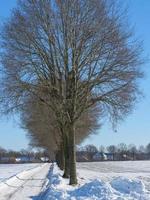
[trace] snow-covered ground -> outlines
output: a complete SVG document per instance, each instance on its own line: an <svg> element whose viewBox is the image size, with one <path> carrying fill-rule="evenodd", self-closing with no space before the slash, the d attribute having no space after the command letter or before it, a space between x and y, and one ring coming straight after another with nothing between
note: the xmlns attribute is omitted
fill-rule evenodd
<svg viewBox="0 0 150 200"><path fill-rule="evenodd" d="M109 181L113 180L114 178L122 176L131 179L137 179L142 181L146 187L146 189L150 191L150 161L117 161L113 162L111 161L109 162L100 162L82 163L78 163L78 167L79 177L86 177L86 179L100 179L106 182Z"/></svg>
<svg viewBox="0 0 150 200"><path fill-rule="evenodd" d="M33 197L39 196L39 195L44 189L47 180L46 177L49 170L49 164L21 164L19 165L6 165L0 166L0 172L3 179L0 183L0 200L27 200L36 199Z"/></svg>
<svg viewBox="0 0 150 200"><path fill-rule="evenodd" d="M53 172L49 175L50 179L49 184L49 188L46 192L45 200L54 200L58 199L63 200L119 200L150 200L150 161L130 161L126 162L102 162L82 163L78 163L77 166L78 178L79 184L74 187L68 185L68 181L61 178L62 172L55 165Z"/></svg>
<svg viewBox="0 0 150 200"><path fill-rule="evenodd" d="M118 196L110 199L115 199L120 200L125 199L130 199L134 200L138 199L143 200L145 199L150 200L150 161L116 161L114 162L102 162L82 163L78 163L78 176L86 182L87 182L88 179L89 181L96 180L100 180L106 184L113 189L114 194L118 193ZM134 195L134 191L135 192L137 196Z"/></svg>
<svg viewBox="0 0 150 200"><path fill-rule="evenodd" d="M68 185L68 180L62 178L62 171L60 171L56 165L49 164L25 165L19 165L21 166L13 165L9 171L10 165L0 165L0 177L8 179L0 183L0 200L67 200L150 200L150 161L128 161L126 162L103 162L81 163L77 163L78 185L74 187ZM12 172L9 174L6 172Z"/></svg>
<svg viewBox="0 0 150 200"><path fill-rule="evenodd" d="M26 170L29 170L38 166L42 164L0 164L0 182L5 181L5 180L10 178L12 177L16 174L17 174Z"/></svg>

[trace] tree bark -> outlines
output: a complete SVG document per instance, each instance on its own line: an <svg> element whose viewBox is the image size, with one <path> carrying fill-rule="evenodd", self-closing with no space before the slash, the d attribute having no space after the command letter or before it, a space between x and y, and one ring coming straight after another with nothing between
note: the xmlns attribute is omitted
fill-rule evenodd
<svg viewBox="0 0 150 200"><path fill-rule="evenodd" d="M61 145L60 150L57 151L56 156L56 162L58 166L61 170L64 170L64 160L65 162L64 157L63 145Z"/></svg>
<svg viewBox="0 0 150 200"><path fill-rule="evenodd" d="M63 170L64 170L65 164L65 160L63 148L63 144L61 144L60 157L60 169Z"/></svg>
<svg viewBox="0 0 150 200"><path fill-rule="evenodd" d="M70 180L69 184L72 185L76 185L77 183L76 167L76 159L75 144L75 129L73 124L70 124L69 133L69 152L70 156L69 157L70 173Z"/></svg>
<svg viewBox="0 0 150 200"><path fill-rule="evenodd" d="M68 144L69 140L68 142L68 137L65 133L64 140L64 155L65 161L64 165L65 163L63 178L69 178L69 173L70 175L69 170L70 172L69 167L69 148Z"/></svg>

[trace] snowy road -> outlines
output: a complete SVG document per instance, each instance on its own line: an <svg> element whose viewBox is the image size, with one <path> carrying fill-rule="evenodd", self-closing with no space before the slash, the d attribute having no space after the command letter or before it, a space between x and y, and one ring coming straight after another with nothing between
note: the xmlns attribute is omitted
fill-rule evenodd
<svg viewBox="0 0 150 200"><path fill-rule="evenodd" d="M34 199L32 200L38 199L36 200L41 199L40 196L38 196L42 191L43 190L47 180L46 177L48 173L50 165L48 164L42 164L38 165L38 166L22 172L6 181L0 183L0 200L29 200Z"/></svg>
<svg viewBox="0 0 150 200"><path fill-rule="evenodd" d="M29 163L27 164L0 164L0 182L2 182L6 180L11 178L12 177L16 174L20 173L26 170L30 170L37 167L41 165L41 163L29 164Z"/></svg>

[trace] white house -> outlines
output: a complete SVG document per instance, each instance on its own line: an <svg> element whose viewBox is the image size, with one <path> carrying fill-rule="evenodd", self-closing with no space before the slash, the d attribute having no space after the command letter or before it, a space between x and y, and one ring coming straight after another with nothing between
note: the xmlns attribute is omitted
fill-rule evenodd
<svg viewBox="0 0 150 200"><path fill-rule="evenodd" d="M94 154L93 159L94 161L98 161L107 160L107 155L105 153L97 152L98 153Z"/></svg>

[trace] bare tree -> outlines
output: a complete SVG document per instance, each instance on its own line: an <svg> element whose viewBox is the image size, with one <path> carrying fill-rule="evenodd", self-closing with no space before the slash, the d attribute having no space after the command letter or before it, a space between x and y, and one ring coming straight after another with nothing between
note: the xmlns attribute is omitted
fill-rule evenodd
<svg viewBox="0 0 150 200"><path fill-rule="evenodd" d="M130 144L128 147L128 151L132 154L132 159L135 160L136 159L136 155L135 154L137 153L137 149L135 145L134 144Z"/></svg>
<svg viewBox="0 0 150 200"><path fill-rule="evenodd" d="M105 152L105 148L102 144L99 148L99 152L104 153Z"/></svg>
<svg viewBox="0 0 150 200"><path fill-rule="evenodd" d="M127 145L125 143L122 143L118 144L118 148L117 146L118 152L122 153L126 153L127 151Z"/></svg>
<svg viewBox="0 0 150 200"><path fill-rule="evenodd" d="M118 143L117 150L118 154L119 152L120 158L121 159L126 160L127 158L127 149L128 151L127 146L125 143L120 143L119 145Z"/></svg>
<svg viewBox="0 0 150 200"><path fill-rule="evenodd" d="M97 153L98 151L97 147L94 145L87 145L84 147L85 151L93 153Z"/></svg>
<svg viewBox="0 0 150 200"><path fill-rule="evenodd" d="M115 145L111 145L107 147L107 150L110 154L111 152L113 156L113 160L115 160L115 153L117 153L117 147Z"/></svg>
<svg viewBox="0 0 150 200"><path fill-rule="evenodd" d="M122 118L130 112L136 98L138 90L137 87L137 78L141 77L139 65L141 64L140 57L141 49L138 43L132 39L132 33L129 29L124 19L121 11L121 7L116 1L108 0L47 0L43 1L33 0L20 0L17 8L13 11L11 19L5 25L2 32L2 62L5 74L2 81L3 105L7 105L7 110L12 109L18 111L20 106L24 104L24 98L32 93L49 107L51 108L58 123L63 126L65 134L68 138L69 142L70 164L70 184L77 184L77 179L76 175L75 136L76 122L85 111L94 105L98 105L103 113L111 118L115 122ZM47 95L41 95L42 91L47 91Z"/></svg>
<svg viewBox="0 0 150 200"><path fill-rule="evenodd" d="M93 158L94 154L98 152L98 150L96 146L91 144L88 145L87 145L84 147L84 151L87 153L89 161L90 159L90 162Z"/></svg>
<svg viewBox="0 0 150 200"><path fill-rule="evenodd" d="M47 106L36 99L32 95L26 102L22 110L21 119L21 123L23 128L27 130L29 139L30 139L30 144L33 146L40 147L48 149L48 151L54 155L55 152L57 152L57 158L59 158L59 162L61 169L64 169L64 173L63 177L65 177L65 178L69 176L69 156L68 145L63 137L64 137L63 130L62 132L63 127L61 128L60 129L53 115L53 113L50 108L47 108ZM100 128L100 123L98 117L98 116L100 112L97 107L92 107L92 108L83 113L79 120L77 121L76 126L75 134L76 138L76 144L79 144L92 133L96 133L98 128Z"/></svg>
<svg viewBox="0 0 150 200"><path fill-rule="evenodd" d="M145 147L142 145L140 145L138 149L139 152L141 153L145 153Z"/></svg>
<svg viewBox="0 0 150 200"><path fill-rule="evenodd" d="M150 142L148 145L147 143L146 150L146 154L147 152L149 159L150 157Z"/></svg>
<svg viewBox="0 0 150 200"><path fill-rule="evenodd" d="M0 147L0 162L1 160L1 159L7 152L4 148Z"/></svg>

